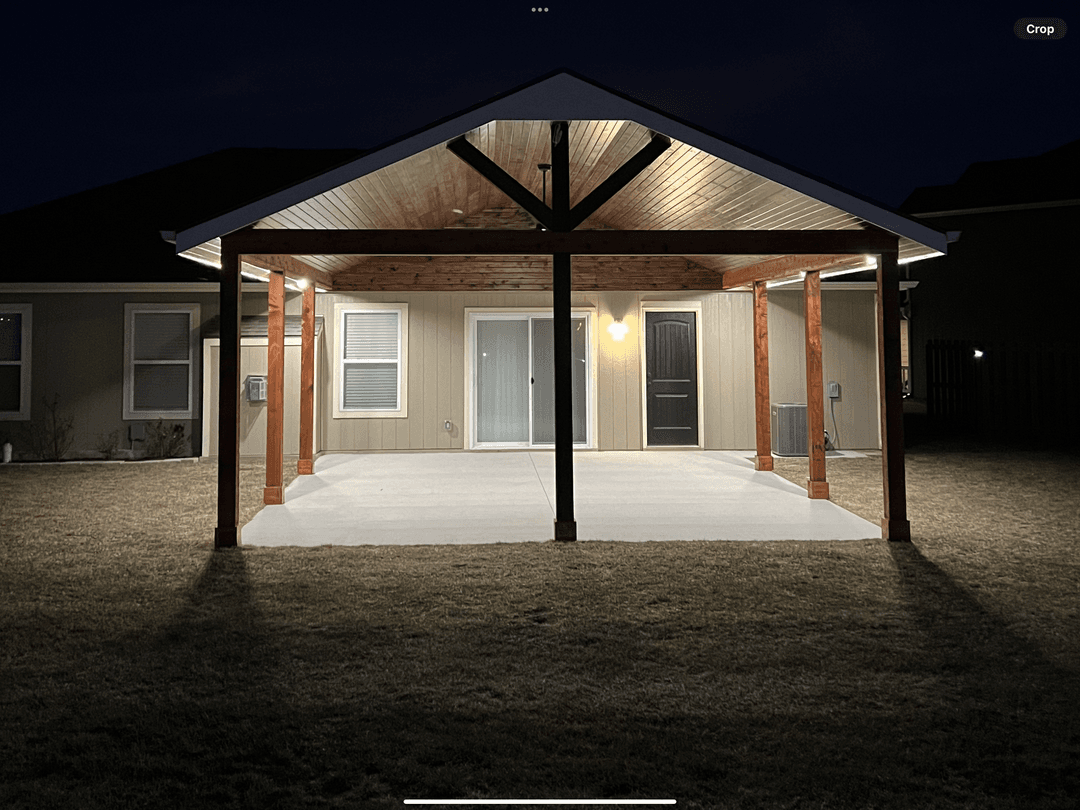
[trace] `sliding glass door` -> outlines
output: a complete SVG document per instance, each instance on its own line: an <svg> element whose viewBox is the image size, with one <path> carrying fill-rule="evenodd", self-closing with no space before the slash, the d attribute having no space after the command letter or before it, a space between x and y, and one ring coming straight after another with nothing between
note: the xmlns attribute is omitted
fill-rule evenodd
<svg viewBox="0 0 1080 810"><path fill-rule="evenodd" d="M553 446L555 437L554 412L554 324L550 315L521 313L484 313L473 316L473 338L475 434L477 446ZM587 316L572 316L573 408L573 432L575 444L586 445L588 441L590 358L589 325Z"/></svg>

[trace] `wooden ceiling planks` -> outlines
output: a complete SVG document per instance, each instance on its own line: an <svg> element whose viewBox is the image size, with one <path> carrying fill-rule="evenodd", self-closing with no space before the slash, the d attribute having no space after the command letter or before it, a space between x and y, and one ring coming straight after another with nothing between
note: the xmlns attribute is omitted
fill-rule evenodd
<svg viewBox="0 0 1080 810"><path fill-rule="evenodd" d="M746 229L788 230L859 229L865 225L857 218L677 140L667 152L597 210L580 229L665 230ZM257 228L388 229L438 229L458 226L490 209L516 207L508 197L440 144L297 204L255 223ZM634 121L571 121L570 142L572 204L577 204L650 141L651 131ZM548 121L490 121L465 134L467 139L540 199L544 181L536 165L550 161L550 129ZM701 272L716 273L754 266L769 257L738 256L702 256L691 261ZM337 277L354 272L356 256L310 256L304 260L315 269ZM901 258L916 256L926 252L920 245L901 243ZM524 219L512 227L528 227ZM208 249L217 258L219 247Z"/></svg>

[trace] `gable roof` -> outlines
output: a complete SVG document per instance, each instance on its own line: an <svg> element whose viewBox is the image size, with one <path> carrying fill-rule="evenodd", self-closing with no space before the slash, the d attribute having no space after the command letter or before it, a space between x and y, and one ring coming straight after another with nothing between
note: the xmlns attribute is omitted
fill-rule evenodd
<svg viewBox="0 0 1080 810"><path fill-rule="evenodd" d="M541 182L535 159L546 152L541 125L550 120L570 120L572 202L582 197L607 175L593 170L603 165L609 173L656 132L671 138L674 148L596 212L583 226L649 230L732 228L859 229L871 224L901 236L901 260L946 252L945 235L877 203L802 172L564 69L550 74L394 140L323 173L176 232L176 251L217 265L222 235L252 225L257 228L452 228L454 208L468 216L509 199L477 186L473 173L445 149L446 142L464 135L539 197ZM348 265L343 257L305 257L306 262L332 273ZM738 266L738 260L729 260L724 269Z"/></svg>
<svg viewBox="0 0 1080 810"><path fill-rule="evenodd" d="M9 267L31 270L35 280L54 282L133 282L218 281L213 269L178 256L173 247L162 240L161 229L182 227L236 207L358 156L360 149L255 149L231 148L0 216L0 235L6 246L5 259ZM50 250L43 253L41 239L47 239Z"/></svg>
<svg viewBox="0 0 1080 810"><path fill-rule="evenodd" d="M1042 207L1053 204L1080 204L1080 139L1036 156L1023 158L971 163L955 184L917 188L902 204L901 209L913 216L930 216L963 213L975 213L988 209L1014 207Z"/></svg>

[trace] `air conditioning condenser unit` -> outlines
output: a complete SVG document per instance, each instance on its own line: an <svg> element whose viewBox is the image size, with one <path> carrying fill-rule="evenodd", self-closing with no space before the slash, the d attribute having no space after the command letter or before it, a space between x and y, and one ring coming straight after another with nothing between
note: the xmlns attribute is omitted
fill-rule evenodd
<svg viewBox="0 0 1080 810"><path fill-rule="evenodd" d="M807 408L806 404L780 403L773 403L771 407L771 452L778 456L808 456Z"/></svg>

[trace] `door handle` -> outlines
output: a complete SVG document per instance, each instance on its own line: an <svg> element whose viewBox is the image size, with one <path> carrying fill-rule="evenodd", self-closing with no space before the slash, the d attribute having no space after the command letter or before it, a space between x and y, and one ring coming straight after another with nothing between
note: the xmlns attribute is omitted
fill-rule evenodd
<svg viewBox="0 0 1080 810"><path fill-rule="evenodd" d="M531 377L530 380L530 384L534 384L535 383L535 379Z"/></svg>

